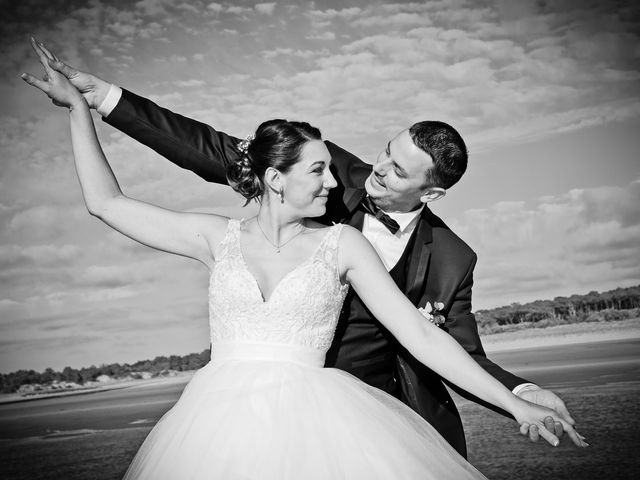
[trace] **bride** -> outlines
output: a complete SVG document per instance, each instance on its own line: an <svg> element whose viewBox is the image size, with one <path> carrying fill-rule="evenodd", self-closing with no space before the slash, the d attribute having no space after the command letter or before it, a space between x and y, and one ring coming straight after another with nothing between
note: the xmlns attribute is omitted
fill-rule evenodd
<svg viewBox="0 0 640 480"><path fill-rule="evenodd" d="M521 400L479 367L452 338L427 320L398 289L375 252L358 230L339 224L329 228L308 219L325 213L328 191L337 184L330 171L331 158L318 130L306 123L277 120L266 121L240 146L244 156L227 172L232 186L249 200L255 198L261 203L257 217L240 221L210 214L178 213L124 196L99 144L86 101L65 77L49 67L47 52L33 44L46 71L44 81L23 73L24 80L47 94L58 105L69 108L72 143L78 177L88 211L123 234L153 248L197 259L210 270L209 300L212 351L210 363L193 376L178 402L154 427L131 464L125 478L136 479L417 479L485 478L449 446L429 424L400 401L342 371L323 367L346 292L351 285L379 321L418 359L439 374L478 397L508 411L522 426L535 425L548 437L543 420L551 415L574 440L578 437L572 427L551 410Z"/></svg>

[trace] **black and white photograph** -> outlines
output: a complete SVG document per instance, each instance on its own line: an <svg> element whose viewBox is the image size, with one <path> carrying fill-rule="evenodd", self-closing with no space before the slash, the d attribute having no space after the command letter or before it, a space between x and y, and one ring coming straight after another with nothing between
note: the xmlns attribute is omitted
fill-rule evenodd
<svg viewBox="0 0 640 480"><path fill-rule="evenodd" d="M10 480L298 480L633 479L640 475L640 28L640 6L629 0L255 1L0 0L0 162L0 478Z"/></svg>

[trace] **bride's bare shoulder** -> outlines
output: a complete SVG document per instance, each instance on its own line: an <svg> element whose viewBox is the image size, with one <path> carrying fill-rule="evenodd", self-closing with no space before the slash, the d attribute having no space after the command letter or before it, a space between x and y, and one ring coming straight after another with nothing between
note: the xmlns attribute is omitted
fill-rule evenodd
<svg viewBox="0 0 640 480"><path fill-rule="evenodd" d="M358 243L363 241L368 243L362 232L354 227L347 224L343 224L341 232L341 241L345 241L351 243Z"/></svg>
<svg viewBox="0 0 640 480"><path fill-rule="evenodd" d="M367 256L372 253L375 255L375 252L372 246L360 230L344 223L341 230L339 242L339 248L348 255L363 256Z"/></svg>
<svg viewBox="0 0 640 480"><path fill-rule="evenodd" d="M305 225L309 229L310 233L317 233L321 235L325 233L330 229L334 227L336 224L330 226L317 222L313 220L306 220ZM341 237L345 236L349 239L353 237L361 237L366 241L367 241L360 231L353 227L347 224L341 224ZM350 241L354 241L353 239Z"/></svg>
<svg viewBox="0 0 640 480"><path fill-rule="evenodd" d="M218 246L225 237L231 218L215 214L202 214L202 220L205 227L205 233L208 242L211 247Z"/></svg>

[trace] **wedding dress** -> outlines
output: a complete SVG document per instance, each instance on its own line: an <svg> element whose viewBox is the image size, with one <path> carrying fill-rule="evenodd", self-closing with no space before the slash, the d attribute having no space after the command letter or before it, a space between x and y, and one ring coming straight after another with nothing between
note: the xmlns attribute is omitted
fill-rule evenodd
<svg viewBox="0 0 640 480"><path fill-rule="evenodd" d="M269 298L265 298L243 258L239 241L241 221L231 220L210 276L209 297L210 310L211 362L196 373L173 408L164 415L145 440L126 474L125 479L309 480L354 479L370 480L463 479L484 477L458 454L427 422L400 401L341 370L323 367L325 354L330 345L348 286L341 284L337 266L337 246L342 224L330 227L313 255L282 278Z"/></svg>

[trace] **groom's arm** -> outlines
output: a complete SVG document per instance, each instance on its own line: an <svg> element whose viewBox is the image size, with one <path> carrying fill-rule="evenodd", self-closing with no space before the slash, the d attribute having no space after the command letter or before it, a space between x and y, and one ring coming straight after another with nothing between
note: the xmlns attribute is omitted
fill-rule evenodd
<svg viewBox="0 0 640 480"><path fill-rule="evenodd" d="M105 111L98 107L98 112L103 115L104 121L152 149L178 166L192 171L207 181L219 183L227 183L225 174L227 166L238 158L239 153L236 147L240 139L215 129L211 126L173 112L127 90L112 87L111 91L122 92L115 102L106 98L106 104L112 103L116 106ZM363 188L372 167L341 147L329 141L325 141L333 160L333 172L343 187Z"/></svg>
<svg viewBox="0 0 640 480"><path fill-rule="evenodd" d="M110 95L122 93L115 102L107 98L104 103L116 103L112 109L107 106L108 112L100 105L97 111L103 115L103 120L141 143L151 148L178 166L192 171L207 181L226 184L226 174L227 166L238 158L239 154L236 146L240 139L219 131L208 125L175 113L129 91L111 88Z"/></svg>
<svg viewBox="0 0 640 480"><path fill-rule="evenodd" d="M83 95L91 108L97 109L105 121L135 139L146 145L182 168L189 169L206 180L219 183L226 183L226 166L238 157L236 147L238 139L205 124L165 109L145 98L115 86L89 73L80 71L56 59L49 65L66 76ZM331 142L326 142L332 156L335 174L341 185L348 187L362 188L370 172L371 167L352 154ZM47 51L45 45L40 46Z"/></svg>

